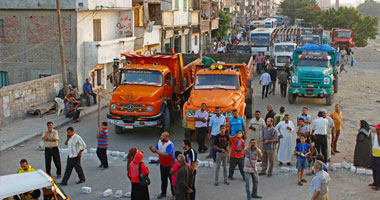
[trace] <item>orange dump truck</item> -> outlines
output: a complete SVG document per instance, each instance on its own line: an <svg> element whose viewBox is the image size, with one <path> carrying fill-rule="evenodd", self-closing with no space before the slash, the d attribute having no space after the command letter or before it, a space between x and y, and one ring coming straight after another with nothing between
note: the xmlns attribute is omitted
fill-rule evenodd
<svg viewBox="0 0 380 200"><path fill-rule="evenodd" d="M197 65L196 69L194 86L187 103L186 101L183 107L182 118L182 124L186 132L188 133L195 129L195 112L200 108L202 103L206 103L206 109L211 117L214 112L216 107L220 107L227 122L232 116L232 111L237 108L239 116L251 118L253 111L253 91L251 85L252 79L253 57L249 54L208 54L207 57L211 57L216 61L223 64L214 64L210 67L205 67L201 64Z"/></svg>
<svg viewBox="0 0 380 200"><path fill-rule="evenodd" d="M167 55L156 55L148 56L129 54L122 54L126 59L126 63L124 67L119 70L119 79L116 89L113 94L110 103L110 109L107 118L109 123L115 125L115 132L118 134L122 133L123 129L133 129L143 127L159 127L163 131L169 131L171 123L173 120L173 112L178 106L181 98L183 103L186 98L186 93L189 92L193 85L194 79L193 75L196 65L200 60L196 54L185 54L178 53Z"/></svg>

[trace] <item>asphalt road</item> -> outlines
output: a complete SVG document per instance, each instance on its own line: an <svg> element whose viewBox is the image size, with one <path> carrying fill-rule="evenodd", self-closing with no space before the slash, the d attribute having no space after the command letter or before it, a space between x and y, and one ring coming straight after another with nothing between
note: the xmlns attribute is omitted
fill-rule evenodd
<svg viewBox="0 0 380 200"><path fill-rule="evenodd" d="M124 193L130 190L130 184L126 174L126 163L122 159L109 156L110 169L102 171L98 169L99 162L95 154L88 153L83 155L82 162L86 178L86 183L79 185L74 184L78 179L74 170L68 185L62 188L73 200L80 199L103 199L102 192L109 188L114 191L122 189ZM301 187L297 185L297 178L295 173L282 174L277 166L274 170L274 176L270 178L260 177L259 182L259 194L266 199L280 200L292 199L299 200L308 199L310 182L312 177L306 177L308 183ZM373 199L380 194L370 190L367 186L371 181L371 176L353 174L347 171L330 172L332 180L329 186L330 192L330 199ZM208 168L199 168L197 176L197 199L227 199L246 199L245 186L237 170L235 173L235 179L229 186L221 184L217 187L213 186L214 174L214 169ZM26 158L33 167L44 169L44 161L43 152L36 149L41 138L34 138L21 145L0 153L0 175L15 173L19 167L19 159ZM256 75L254 81L255 109L266 113L266 104L273 104L277 113L281 104L285 106L293 121L301 111L302 106L309 106L309 113L315 118L318 110L325 108L330 112L334 107L326 106L324 99L297 99L297 104L289 105L286 99L280 97L278 85L276 95L265 99L261 99L261 88L258 84L258 78ZM140 150L145 150L144 160L147 161L149 156L155 156L148 150L148 146L156 143L160 134L159 129L142 129L130 131L120 135L114 134L114 128L110 126L110 150L128 152L129 148L137 146ZM79 124L71 124L59 129L60 147L62 147L66 136L66 128L72 125L78 134L82 136L87 145L87 149L96 147L97 114L95 113L81 120ZM160 191L159 169L157 165L148 165L152 182L149 188L150 194L153 200ZM181 126L178 113L171 130L171 139L175 145L175 149L182 151L181 144L184 132ZM94 191L90 194L81 194L81 186L90 186ZM67 154L61 154L63 170L65 169ZM106 120L106 113L109 109L103 109L101 113L102 120ZM200 154L199 159L204 161L207 154ZM341 161L338 157L333 157L332 161L337 160ZM193 141L193 145L197 150L197 144ZM293 168L295 164L295 157L293 157ZM224 175L220 174L220 183ZM54 165L51 173L55 173ZM166 199L171 199L169 195Z"/></svg>

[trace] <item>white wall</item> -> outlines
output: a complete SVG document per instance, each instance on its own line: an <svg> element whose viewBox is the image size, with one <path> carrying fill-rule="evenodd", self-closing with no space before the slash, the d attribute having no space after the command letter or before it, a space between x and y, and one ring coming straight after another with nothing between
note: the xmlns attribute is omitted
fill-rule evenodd
<svg viewBox="0 0 380 200"><path fill-rule="evenodd" d="M177 0L179 1L179 5L178 10L175 10L175 5L175 0L173 0L172 7L172 9L176 11L174 11L174 25L187 25L189 20L188 21L189 16L188 11L188 1L190 0L187 0L187 3L186 10L182 10L184 9L184 0Z"/></svg>
<svg viewBox="0 0 380 200"><path fill-rule="evenodd" d="M199 54L199 33L194 33L193 35L192 33L191 40L191 51L195 51L193 52L197 54L198 52ZM197 37L197 43L195 46L195 37Z"/></svg>

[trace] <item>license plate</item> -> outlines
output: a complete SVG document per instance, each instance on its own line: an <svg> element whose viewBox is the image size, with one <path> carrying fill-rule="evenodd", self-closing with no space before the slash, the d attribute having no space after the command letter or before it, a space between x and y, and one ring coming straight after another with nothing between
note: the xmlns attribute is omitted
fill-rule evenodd
<svg viewBox="0 0 380 200"><path fill-rule="evenodd" d="M125 124L125 128L128 129L133 129L133 124Z"/></svg>
<svg viewBox="0 0 380 200"><path fill-rule="evenodd" d="M108 119L107 121L112 124L115 124L115 120L111 119Z"/></svg>
<svg viewBox="0 0 380 200"><path fill-rule="evenodd" d="M188 128L191 129L195 129L195 124L191 123L188 123Z"/></svg>
<svg viewBox="0 0 380 200"><path fill-rule="evenodd" d="M306 93L313 93L313 90L315 89L306 89Z"/></svg>
<svg viewBox="0 0 380 200"><path fill-rule="evenodd" d="M309 83L308 87L314 87L314 85L310 84Z"/></svg>

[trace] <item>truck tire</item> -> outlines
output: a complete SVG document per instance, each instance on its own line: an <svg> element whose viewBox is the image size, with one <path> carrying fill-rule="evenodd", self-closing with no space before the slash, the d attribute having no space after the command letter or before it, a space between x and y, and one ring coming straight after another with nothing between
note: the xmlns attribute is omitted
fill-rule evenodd
<svg viewBox="0 0 380 200"><path fill-rule="evenodd" d="M252 79L248 79L247 82L247 88L252 88Z"/></svg>
<svg viewBox="0 0 380 200"><path fill-rule="evenodd" d="M246 104L245 110L245 114L247 118L252 118L253 116L253 109L252 104L248 103L249 104Z"/></svg>
<svg viewBox="0 0 380 200"><path fill-rule="evenodd" d="M193 130L186 128L184 128L184 138L189 140L192 141L192 134Z"/></svg>
<svg viewBox="0 0 380 200"><path fill-rule="evenodd" d="M116 135L117 134L122 134L123 132L123 128L119 126L114 125Z"/></svg>
<svg viewBox="0 0 380 200"><path fill-rule="evenodd" d="M253 89L251 88L250 87L247 95L245 101L247 104L253 104Z"/></svg>
<svg viewBox="0 0 380 200"><path fill-rule="evenodd" d="M338 91L338 75L335 75L335 80L333 82L334 89L334 93L337 93Z"/></svg>
<svg viewBox="0 0 380 200"><path fill-rule="evenodd" d="M288 100L289 104L294 104L296 101L296 97L298 97L294 94L290 93L289 89L288 91Z"/></svg>
<svg viewBox="0 0 380 200"><path fill-rule="evenodd" d="M330 95L326 95L326 105L330 106L331 104L332 106L332 102L333 94L328 94Z"/></svg>
<svg viewBox="0 0 380 200"><path fill-rule="evenodd" d="M168 132L170 131L171 121L171 116L170 112L168 108L165 108L165 111L163 117L162 126L161 131L164 132Z"/></svg>

